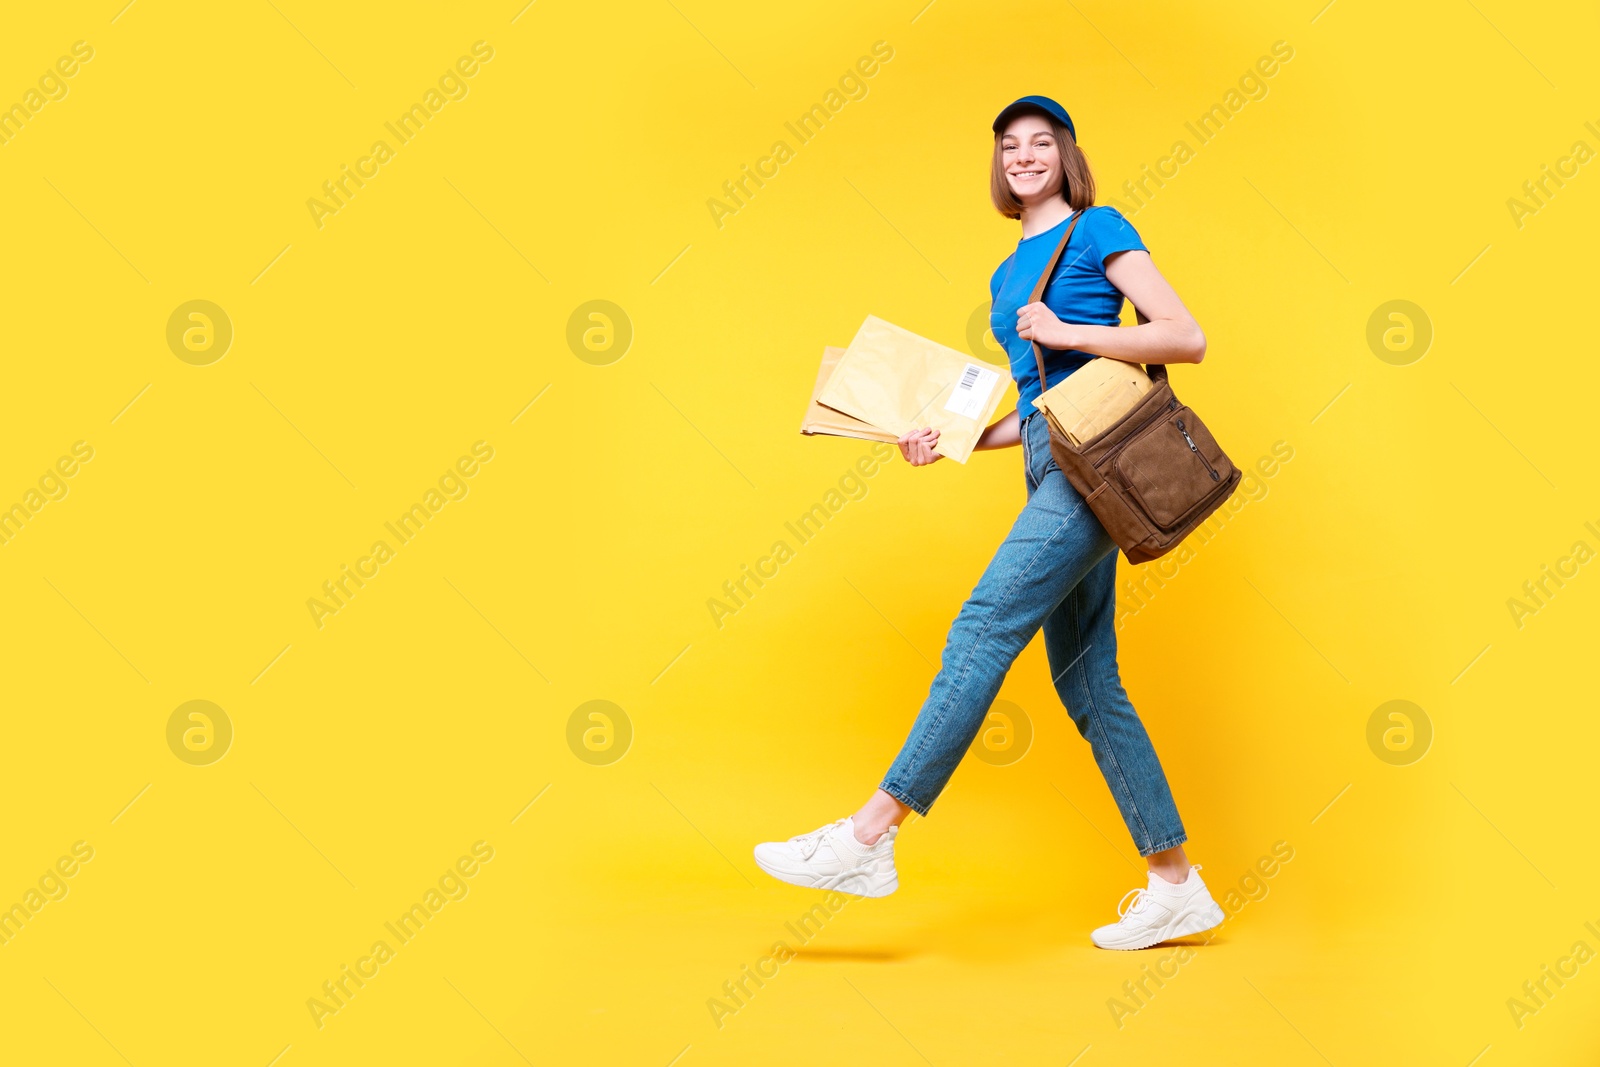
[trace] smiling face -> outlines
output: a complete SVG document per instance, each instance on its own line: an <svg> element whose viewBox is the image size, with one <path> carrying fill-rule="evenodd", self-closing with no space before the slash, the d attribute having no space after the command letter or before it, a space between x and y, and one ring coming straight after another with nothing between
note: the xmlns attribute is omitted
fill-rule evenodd
<svg viewBox="0 0 1600 1067"><path fill-rule="evenodd" d="M1020 219L1024 213L1051 203L1058 196L1073 210L1085 210L1095 203L1096 186L1088 161L1071 131L1043 114L1035 112L1018 115L995 137L990 172L990 199L997 211L1007 219Z"/></svg>
<svg viewBox="0 0 1600 1067"><path fill-rule="evenodd" d="M1033 207L1062 192L1064 169L1056 134L1050 122L1040 114L1022 114L1007 125L1001 137L1000 160L1007 183L1013 194L1024 206Z"/></svg>

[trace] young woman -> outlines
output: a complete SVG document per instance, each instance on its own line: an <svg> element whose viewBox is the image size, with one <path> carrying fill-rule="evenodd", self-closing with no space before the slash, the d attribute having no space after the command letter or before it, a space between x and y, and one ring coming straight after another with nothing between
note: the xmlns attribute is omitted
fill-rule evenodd
<svg viewBox="0 0 1600 1067"><path fill-rule="evenodd" d="M1022 238L991 279L993 333L1006 350L1019 393L1018 407L985 430L977 449L1022 445L1028 502L951 627L937 677L906 742L877 790L855 814L793 839L756 845L756 864L785 883L881 897L899 887L893 849L898 826L911 811L926 814L978 732L1012 662L1042 626L1054 684L1076 727L1088 743L1139 852L1149 863L1148 885L1124 896L1116 923L1092 931L1094 945L1131 950L1211 929L1225 918L1182 848L1186 836L1159 760L1119 680L1114 623L1117 552L1114 544L1050 456L1046 421L1032 401L1096 355L1143 364L1200 362L1206 347L1200 328L1155 266L1134 228L1112 207L1094 207L1095 185L1068 113L1050 98L1032 96L1007 106L996 119L990 196L1001 214L1021 222ZM901 453L914 467L935 463L938 432L926 427L899 439ZM1082 216L1039 303L1025 303L1070 220ZM1118 326L1124 297L1148 320L1129 329ZM1048 383L1040 384L1032 342L1042 346Z"/></svg>

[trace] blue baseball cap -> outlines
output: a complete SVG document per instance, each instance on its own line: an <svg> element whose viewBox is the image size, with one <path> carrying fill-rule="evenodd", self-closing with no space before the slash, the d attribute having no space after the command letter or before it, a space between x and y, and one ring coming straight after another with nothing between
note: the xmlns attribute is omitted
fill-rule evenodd
<svg viewBox="0 0 1600 1067"><path fill-rule="evenodd" d="M1041 112L1053 118L1066 127L1076 143L1077 137L1073 122L1066 110L1057 101L1045 96L1033 95L1020 98L1003 109L993 123L993 131L998 134L1017 115L1028 112Z"/></svg>

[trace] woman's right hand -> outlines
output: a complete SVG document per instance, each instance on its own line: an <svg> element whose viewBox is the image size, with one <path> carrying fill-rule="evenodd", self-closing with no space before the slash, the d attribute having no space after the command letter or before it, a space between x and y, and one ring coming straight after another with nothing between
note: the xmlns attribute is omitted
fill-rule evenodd
<svg viewBox="0 0 1600 1067"><path fill-rule="evenodd" d="M933 450L939 440L940 432L930 427L926 427L909 432L898 439L897 443L904 458L913 466L921 466L931 464L943 457Z"/></svg>

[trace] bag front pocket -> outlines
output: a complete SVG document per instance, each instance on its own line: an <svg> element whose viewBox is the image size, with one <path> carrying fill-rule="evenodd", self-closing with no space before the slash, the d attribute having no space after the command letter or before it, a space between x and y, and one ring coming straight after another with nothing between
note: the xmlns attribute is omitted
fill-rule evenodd
<svg viewBox="0 0 1600 1067"><path fill-rule="evenodd" d="M1232 463L1197 416L1187 406L1180 406L1121 448L1113 465L1119 477L1156 526L1169 530L1221 494L1231 493L1234 469Z"/></svg>

